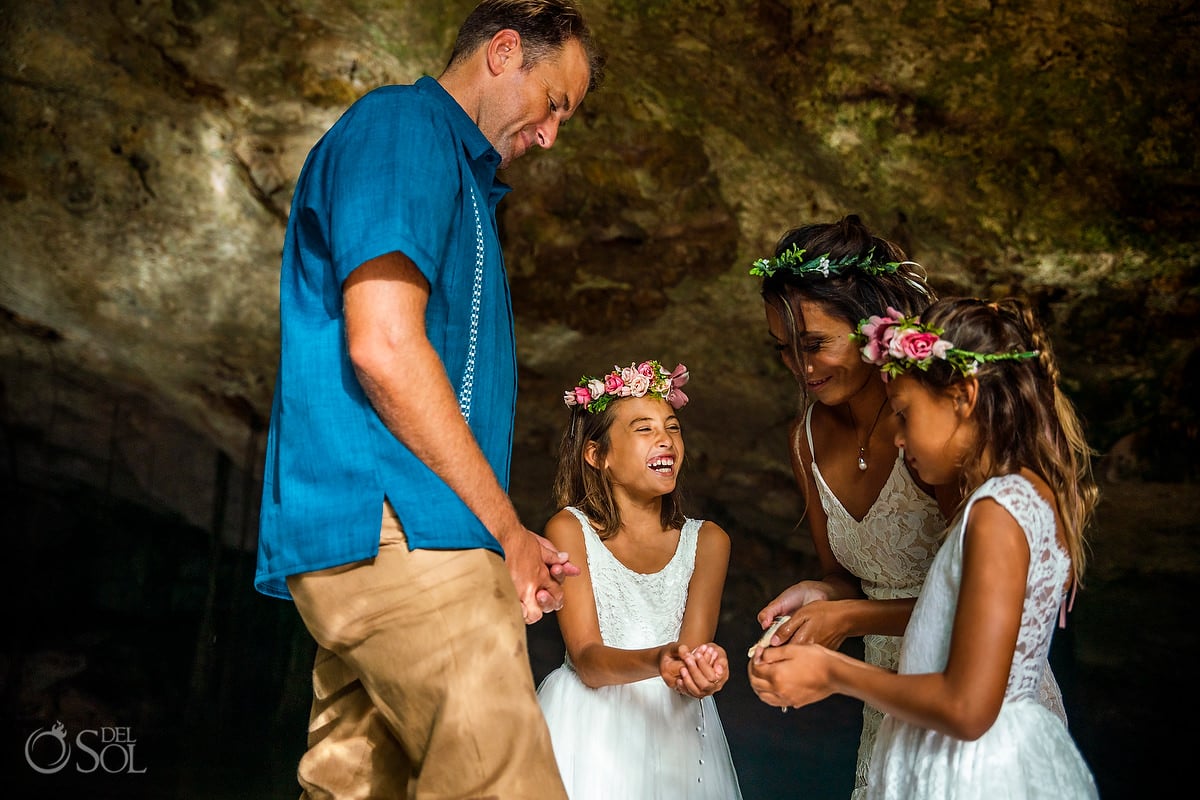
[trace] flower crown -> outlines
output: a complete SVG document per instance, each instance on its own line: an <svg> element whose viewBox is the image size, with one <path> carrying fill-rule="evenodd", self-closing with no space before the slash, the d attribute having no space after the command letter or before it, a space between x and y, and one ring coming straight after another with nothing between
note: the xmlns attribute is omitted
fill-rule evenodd
<svg viewBox="0 0 1200 800"><path fill-rule="evenodd" d="M563 400L568 407L580 406L590 413L600 413L614 400L625 397L641 397L649 394L664 400L675 409L682 408L688 401L688 397L679 387L687 383L689 376L688 369L680 363L673 371L668 371L657 361L650 360L632 364L624 368L614 365L615 370L600 378L584 376L577 385L564 393Z"/></svg>
<svg viewBox="0 0 1200 800"><path fill-rule="evenodd" d="M870 275L896 273L902 265L916 265L911 261L898 262L894 261L878 262L874 260L874 248L870 249L865 255L851 254L832 260L827 253L811 258L805 258L806 250L793 243L789 248L774 258L760 258L753 262L749 274L759 276L770 277L780 271L787 271L798 277L819 273L824 277L838 276L852 269L856 269Z"/></svg>
<svg viewBox="0 0 1200 800"><path fill-rule="evenodd" d="M862 360L880 367L886 380L913 368L928 370L934 359L944 360L964 377L976 374L981 363L1032 358L1039 356L1039 351L1019 351L995 354L974 352L957 348L948 340L941 338L943 329L921 323L918 316L906 317L894 308L889 307L884 317L873 315L859 323L856 332L851 334L852 341L861 345Z"/></svg>

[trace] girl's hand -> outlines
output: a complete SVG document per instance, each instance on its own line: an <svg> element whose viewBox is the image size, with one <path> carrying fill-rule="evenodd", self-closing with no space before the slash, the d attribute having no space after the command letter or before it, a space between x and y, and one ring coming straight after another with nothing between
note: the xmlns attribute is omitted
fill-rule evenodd
<svg viewBox="0 0 1200 800"><path fill-rule="evenodd" d="M706 643L692 651L684 654L684 667L681 672L676 688L683 693L696 698L701 698L714 694L722 688L728 680L729 670L727 655L724 649L714 643Z"/></svg>
<svg viewBox="0 0 1200 800"><path fill-rule="evenodd" d="M829 683L829 667L831 652L819 645L805 644L788 644L783 646L759 650L748 666L750 685L761 700L769 705L780 707L798 707L820 701L834 692Z"/></svg>
<svg viewBox="0 0 1200 800"><path fill-rule="evenodd" d="M678 692L697 698L709 696L720 690L728 680L729 670L727 655L724 649L714 643L703 644L693 650L682 644L674 643L662 651L660 658L660 674L666 683Z"/></svg>
<svg viewBox="0 0 1200 800"><path fill-rule="evenodd" d="M810 603L823 600L828 600L833 596L832 587L824 581L806 580L793 585L779 595L758 613L757 618L762 629L766 630L778 616L795 616L796 610ZM792 624L786 635L780 636L778 643L786 642L797 626Z"/></svg>
<svg viewBox="0 0 1200 800"><path fill-rule="evenodd" d="M500 539L505 555L505 562L517 591L526 625L536 622L545 614L561 609L563 601L562 580L580 574L579 567L569 562L567 554L559 551L550 541L522 527Z"/></svg>
<svg viewBox="0 0 1200 800"><path fill-rule="evenodd" d="M548 570L552 583L546 584L539 588L536 597L541 610L545 613L550 613L561 609L562 605L561 591L559 587L566 578L578 576L581 572L580 568L569 561L569 554L558 550L553 543L544 537L534 534L535 538L541 547L541 557Z"/></svg>

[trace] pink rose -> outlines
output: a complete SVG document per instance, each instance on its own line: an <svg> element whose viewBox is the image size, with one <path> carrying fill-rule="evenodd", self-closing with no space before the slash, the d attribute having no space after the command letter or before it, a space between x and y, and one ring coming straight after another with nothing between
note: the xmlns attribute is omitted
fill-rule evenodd
<svg viewBox="0 0 1200 800"><path fill-rule="evenodd" d="M606 391L611 394L617 394L619 389L624 385L624 382L620 375L614 372L606 376L604 380Z"/></svg>
<svg viewBox="0 0 1200 800"><path fill-rule="evenodd" d="M652 378L656 377L656 371L653 363L649 361L644 361L636 367L638 373L648 378Z"/></svg>
<svg viewBox="0 0 1200 800"><path fill-rule="evenodd" d="M592 397L587 387L579 386L573 388L575 404L585 406L592 401Z"/></svg>
<svg viewBox="0 0 1200 800"><path fill-rule="evenodd" d="M889 346L896 334L896 326L899 320L891 316L883 317L872 315L860 329L860 334L866 338L866 343L861 349L864 359L873 364L881 364L885 359ZM894 309L888 308L889 314L896 313Z"/></svg>
<svg viewBox="0 0 1200 800"><path fill-rule="evenodd" d="M619 369L622 380L628 385L638 373L635 367L631 365L631 366L623 368L618 368L614 367L615 369Z"/></svg>
<svg viewBox="0 0 1200 800"><path fill-rule="evenodd" d="M603 396L606 392L605 383L599 379L594 378L588 381L587 388L593 399Z"/></svg>
<svg viewBox="0 0 1200 800"><path fill-rule="evenodd" d="M867 342L861 349L862 356L864 360L872 364L879 365L883 363L888 348L876 338L870 338Z"/></svg>
<svg viewBox="0 0 1200 800"><path fill-rule="evenodd" d="M899 311L894 308L889 306L886 310L885 316L870 315L866 322L862 325L860 330L861 334L868 338L878 338L883 336L884 331L899 322L903 321L904 317Z"/></svg>
<svg viewBox="0 0 1200 800"><path fill-rule="evenodd" d="M650 384L650 379L646 376L639 373L634 376L632 380L628 382L628 387L632 396L637 397L641 397L645 395L649 388Z"/></svg>
<svg viewBox="0 0 1200 800"><path fill-rule="evenodd" d="M889 350L901 358L906 358L918 361L924 361L932 357L933 349L939 338L936 334L911 330L901 330L891 342Z"/></svg>
<svg viewBox="0 0 1200 800"><path fill-rule="evenodd" d="M568 390L564 392L563 401L567 406L574 406L578 405L575 390Z"/></svg>

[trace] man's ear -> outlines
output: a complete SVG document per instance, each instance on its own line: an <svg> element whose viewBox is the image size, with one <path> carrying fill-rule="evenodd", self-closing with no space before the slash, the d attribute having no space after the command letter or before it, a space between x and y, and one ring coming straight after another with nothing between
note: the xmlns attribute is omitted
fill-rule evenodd
<svg viewBox="0 0 1200 800"><path fill-rule="evenodd" d="M583 455L585 462L598 470L602 468L598 461L598 443L593 440L589 440L585 445Z"/></svg>
<svg viewBox="0 0 1200 800"><path fill-rule="evenodd" d="M963 418L968 418L972 415L978 399L979 383L977 377L969 376L955 383L950 388L951 396L954 402L956 413Z"/></svg>
<svg viewBox="0 0 1200 800"><path fill-rule="evenodd" d="M523 54L520 34L513 29L504 29L497 32L487 45L487 62L489 70L493 75L499 75L507 69L512 67L519 68L523 65Z"/></svg>

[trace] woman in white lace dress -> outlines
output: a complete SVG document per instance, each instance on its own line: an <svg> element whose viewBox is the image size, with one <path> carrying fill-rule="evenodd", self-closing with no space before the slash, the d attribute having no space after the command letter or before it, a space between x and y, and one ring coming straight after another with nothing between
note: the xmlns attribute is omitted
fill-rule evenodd
<svg viewBox="0 0 1200 800"><path fill-rule="evenodd" d="M570 800L741 800L738 783L713 696L729 680L726 651L713 642L730 550L729 536L714 523L684 517L675 487L685 454L678 410L688 399L679 388L689 377L682 365L670 373L654 361L618 368L602 378L585 379L565 394L572 416L562 441L555 484L556 502L563 507L546 525L545 535L563 551L587 553L579 575L564 583L564 605L557 618L567 651L564 665L547 676L538 691L560 770Z"/></svg>
<svg viewBox="0 0 1200 800"><path fill-rule="evenodd" d="M788 588L761 610L758 619L765 629L779 616L791 617L773 636L773 642L817 642L836 650L847 636L864 636L865 659L893 671L897 666L901 634L947 524L932 487L909 470L893 441L897 422L886 410L886 390L878 369L864 362L850 338L858 321L891 307L914 314L932 302L933 294L918 266L908 261L899 246L874 235L853 214L833 224L812 224L787 232L777 245L775 258L757 261L752 272L763 276L762 290L770 335L799 384L805 408L790 430L792 469L805 497L808 525L822 570L821 579L802 581ZM865 792L870 756L882 712L866 703L856 768L854 798ZM951 510L957 501L956 491L943 492L943 506Z"/></svg>
<svg viewBox="0 0 1200 800"><path fill-rule="evenodd" d="M893 312L863 320L857 331L863 354L889 376L888 401L899 423L896 439L910 465L931 485L957 484L967 497L935 559L907 626L897 675L818 645L790 642L780 647L758 650L750 669L752 687L765 702L783 707L810 704L836 692L857 697L887 711L877 737L867 792L868 798L1096 798L1093 777L1065 727L1037 698L1056 622L1068 588L1078 584L1084 570L1083 530L1097 499L1087 446L1073 408L1058 388L1058 372L1045 332L1022 303L955 299L936 302L918 319Z"/></svg>

